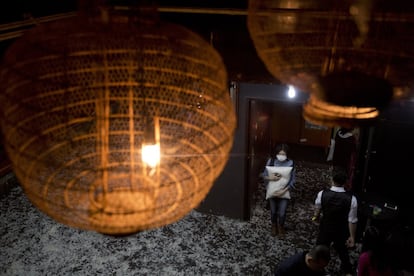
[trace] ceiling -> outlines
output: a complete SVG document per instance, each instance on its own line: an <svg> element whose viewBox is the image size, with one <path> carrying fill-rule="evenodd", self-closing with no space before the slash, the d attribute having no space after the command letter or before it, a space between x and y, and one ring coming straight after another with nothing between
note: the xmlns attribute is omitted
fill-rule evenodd
<svg viewBox="0 0 414 276"><path fill-rule="evenodd" d="M250 82L271 83L281 83L267 69L257 53L247 28L247 12L248 0L127 0L89 0L93 1L106 1L111 5L124 6L139 2L155 4L158 8L161 19L182 25L198 33L220 52L226 66L230 80ZM54 20L53 14L58 18L72 13L78 10L78 2L86 0L41 0L37 1L29 0L17 0L13 1L0 1L0 51L5 50L15 38L19 36L27 29L44 20ZM386 5L385 9L394 11L388 15L392 21L399 20L409 20L414 21L410 6L412 1L404 0L396 0L391 3L386 0L374 0L376 4ZM313 5L319 8L332 0L322 0L311 2L305 0L281 1L276 5L291 5L297 11L296 16ZM370 2L374 1L363 0Z"/></svg>
<svg viewBox="0 0 414 276"><path fill-rule="evenodd" d="M79 2L83 0L61 0L57 1L51 0L41 0L37 1L27 0L13 0L15 1L7 2L1 1L0 6L0 23L5 23L22 20L25 14L32 14L34 18L48 15L76 10ZM161 7L176 7L199 8L243 9L247 9L247 0L166 0L145 0L147 1L139 0L106 0L107 3L115 5L128 5L128 4L141 2L148 3L152 3Z"/></svg>
<svg viewBox="0 0 414 276"><path fill-rule="evenodd" d="M263 63L258 57L247 29L246 17L247 13L247 0L183 0L177 1L162 0L156 1L161 19L182 25L198 33L220 52L226 66L230 80L250 82L271 83L281 83L268 72ZM10 44L28 28L32 27L38 22L52 19L56 16L66 16L78 10L76 0L62 0L58 1L48 0L35 1L29 0L17 0L9 3L2 1L0 5L0 51L4 51ZM123 1L112 0L108 2L123 5L137 0Z"/></svg>

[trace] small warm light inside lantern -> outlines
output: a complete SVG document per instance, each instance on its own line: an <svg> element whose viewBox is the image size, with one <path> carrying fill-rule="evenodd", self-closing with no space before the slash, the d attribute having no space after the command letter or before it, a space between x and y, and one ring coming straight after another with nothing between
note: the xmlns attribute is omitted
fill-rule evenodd
<svg viewBox="0 0 414 276"><path fill-rule="evenodd" d="M142 161L146 164L152 168L155 168L160 162L160 146L158 143L154 144L147 144L143 143L142 148Z"/></svg>
<svg viewBox="0 0 414 276"><path fill-rule="evenodd" d="M144 141L142 145L142 160L144 163L154 169L160 162L160 137L159 118L154 116L153 121L147 119L146 126L144 133Z"/></svg>

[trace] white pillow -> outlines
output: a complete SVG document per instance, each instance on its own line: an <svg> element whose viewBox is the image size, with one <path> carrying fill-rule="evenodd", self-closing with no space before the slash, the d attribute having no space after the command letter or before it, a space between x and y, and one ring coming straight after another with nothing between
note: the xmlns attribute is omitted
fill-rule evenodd
<svg viewBox="0 0 414 276"><path fill-rule="evenodd" d="M267 188L266 195L266 199L273 197L277 197L290 198L290 196L289 192L281 194L281 190L285 189L290 179L291 174L293 167L268 166L266 166L266 170L269 177L275 174L280 174L281 178L277 181L269 181Z"/></svg>

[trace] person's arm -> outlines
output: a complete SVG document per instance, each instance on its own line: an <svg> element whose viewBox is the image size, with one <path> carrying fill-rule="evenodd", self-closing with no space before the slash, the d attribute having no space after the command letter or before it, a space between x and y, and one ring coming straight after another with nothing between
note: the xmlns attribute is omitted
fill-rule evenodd
<svg viewBox="0 0 414 276"><path fill-rule="evenodd" d="M296 177L295 176L296 171L293 160L292 163L292 169L289 181L287 185L288 185L289 190L295 188L296 181Z"/></svg>
<svg viewBox="0 0 414 276"><path fill-rule="evenodd" d="M347 241L347 246L351 248L353 248L355 245L355 237L357 225L358 224L349 222L348 225L350 236Z"/></svg>
<svg viewBox="0 0 414 276"><path fill-rule="evenodd" d="M314 214L312 218L312 221L319 221L321 212L321 208L319 207L315 207Z"/></svg>
<svg viewBox="0 0 414 276"><path fill-rule="evenodd" d="M282 176L279 174L275 174L271 175L266 175L262 178L264 178L264 180L271 181L276 181L280 180Z"/></svg>
<svg viewBox="0 0 414 276"><path fill-rule="evenodd" d="M266 169L266 166L271 166L272 160L272 158L269 158L266 163L265 168L263 174L263 178L266 182L267 185L268 181L279 181L282 176L279 174L277 174L269 175Z"/></svg>
<svg viewBox="0 0 414 276"><path fill-rule="evenodd" d="M265 184L267 184L269 180L269 176L267 171L266 166L269 166L271 161L271 158L269 158L266 162L265 167L264 165L264 170L262 174L262 177L264 181L265 179Z"/></svg>
<svg viewBox="0 0 414 276"><path fill-rule="evenodd" d="M322 191L319 191L317 195L315 200L314 207L314 214L312 218L312 221L319 221L320 217L321 211L322 206L321 205Z"/></svg>
<svg viewBox="0 0 414 276"><path fill-rule="evenodd" d="M348 216L348 223L349 233L350 235L347 241L347 246L352 248L353 247L355 246L355 239L357 224L358 220L357 215L357 201L355 197L353 196L352 195L351 206Z"/></svg>

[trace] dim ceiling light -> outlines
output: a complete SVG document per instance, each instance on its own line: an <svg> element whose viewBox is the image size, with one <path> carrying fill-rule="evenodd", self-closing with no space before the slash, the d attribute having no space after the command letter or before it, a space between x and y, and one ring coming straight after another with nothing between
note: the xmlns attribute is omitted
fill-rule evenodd
<svg viewBox="0 0 414 276"><path fill-rule="evenodd" d="M0 78L2 111L0 116L5 145L17 176L32 203L57 221L78 228L116 235L127 234L168 224L180 219L201 202L226 164L233 141L235 126L235 116L229 95L226 70L219 54L199 36L180 26L144 17L148 9L132 8L133 15L118 11L106 5L83 10L76 17L38 25L15 42L6 52Z"/></svg>

